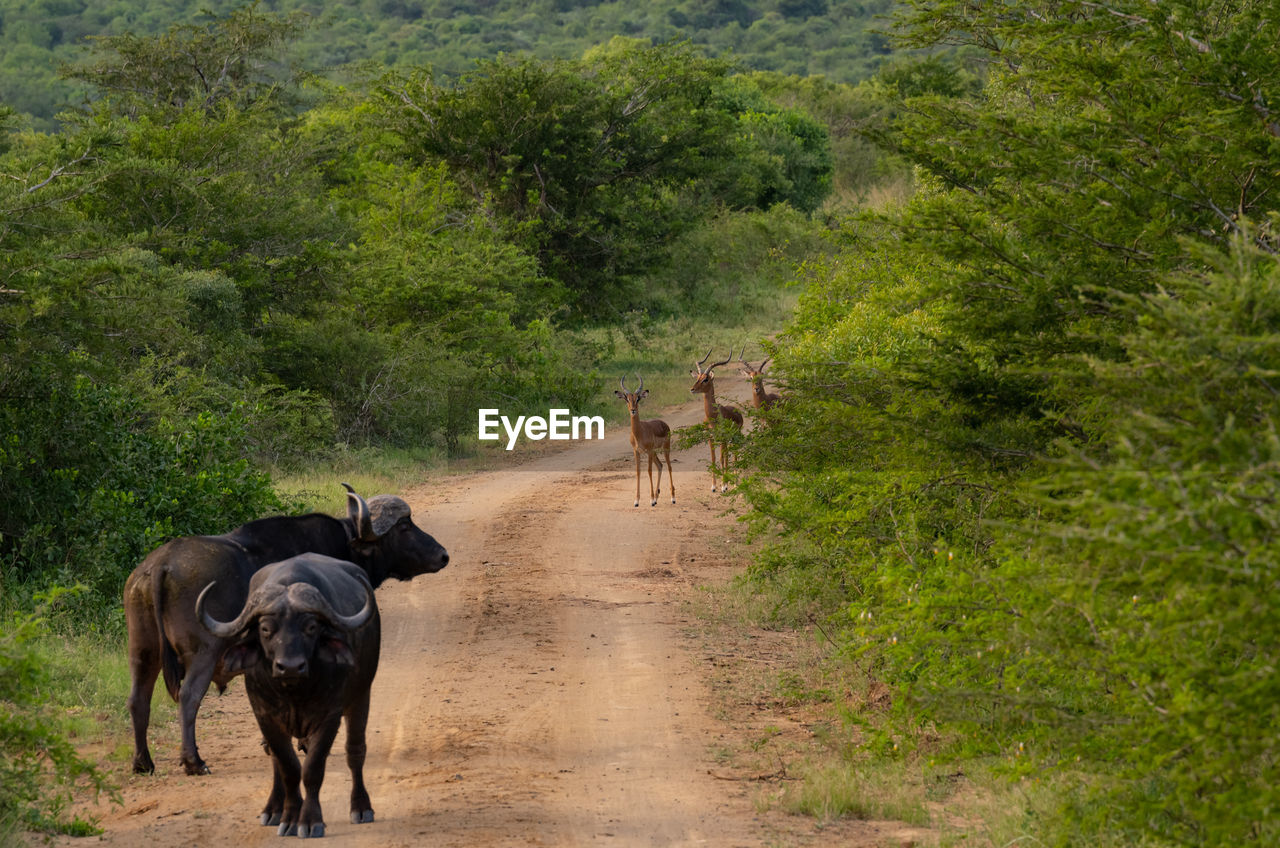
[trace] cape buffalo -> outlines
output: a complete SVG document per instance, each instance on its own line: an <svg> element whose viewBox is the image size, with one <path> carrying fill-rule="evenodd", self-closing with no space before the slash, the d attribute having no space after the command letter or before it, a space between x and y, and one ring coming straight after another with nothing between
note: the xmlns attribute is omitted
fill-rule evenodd
<svg viewBox="0 0 1280 848"><path fill-rule="evenodd" d="M364 572L355 564L316 554L304 554L260 569L250 580L248 599L233 621L216 621L205 608L206 597L217 585L211 583L196 600L196 615L211 635L230 644L221 660L228 672L245 672L245 687L273 764L272 790L260 818L263 825L278 825L279 836L323 837L325 828L319 797L326 763L342 717L346 718L346 753L352 779L350 818L355 823L373 822L374 814L363 779L371 685L377 669L380 646L380 623L372 587ZM306 756L301 768L291 742L295 737ZM305 801L299 789L300 779L306 790Z"/></svg>
<svg viewBox="0 0 1280 848"><path fill-rule="evenodd" d="M382 494L366 501L345 484L348 492L348 515L344 520L321 514L272 517L249 522L224 535L182 537L169 541L149 554L127 578L124 595L132 686L128 701L135 739L134 772L151 773L155 770L146 739L153 688L161 671L170 696L179 703L182 735L181 760L187 774L207 774L210 770L199 754L195 739L195 721L200 702L213 681L221 692L237 673L218 662L227 642L211 635L194 616L195 601L201 590L216 580L218 586L205 601L212 615L232 619L243 608L251 576L264 566L303 553L317 553L359 564L375 588L388 578L404 580L443 569L449 560L446 550L412 522L409 505L397 497Z"/></svg>

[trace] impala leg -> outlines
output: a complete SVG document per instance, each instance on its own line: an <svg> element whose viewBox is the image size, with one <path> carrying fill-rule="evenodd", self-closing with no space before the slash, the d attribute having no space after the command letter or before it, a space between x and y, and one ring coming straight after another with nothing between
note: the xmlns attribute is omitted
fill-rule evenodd
<svg viewBox="0 0 1280 848"><path fill-rule="evenodd" d="M716 469L716 449L714 439L710 441L711 459L711 464L710 471L712 479L712 491L713 493L717 491Z"/></svg>
<svg viewBox="0 0 1280 848"><path fill-rule="evenodd" d="M728 490L728 483L725 477L730 465L729 443L726 439L721 446L721 470L722 474L721 487L721 491L724 492Z"/></svg>
<svg viewBox="0 0 1280 848"><path fill-rule="evenodd" d="M652 455L654 462L657 466L658 471L657 478L657 487L654 496L653 505L656 505L657 499L661 492L661 483L663 471L663 464L657 453L656 447Z"/></svg>
<svg viewBox="0 0 1280 848"><path fill-rule="evenodd" d="M638 450L633 452L635 463L636 485L636 493L634 506L639 507L640 491L640 454Z"/></svg>
<svg viewBox="0 0 1280 848"><path fill-rule="evenodd" d="M656 505L657 500L655 495L653 467L656 460L656 455L651 452L647 452L647 468L649 477L651 496L651 507ZM659 484L660 486L661 466L659 463Z"/></svg>
<svg viewBox="0 0 1280 848"><path fill-rule="evenodd" d="M671 502L675 504L675 492L673 467L671 463L670 452L670 443L668 439L664 446L664 454L666 462L669 485L671 492Z"/></svg>

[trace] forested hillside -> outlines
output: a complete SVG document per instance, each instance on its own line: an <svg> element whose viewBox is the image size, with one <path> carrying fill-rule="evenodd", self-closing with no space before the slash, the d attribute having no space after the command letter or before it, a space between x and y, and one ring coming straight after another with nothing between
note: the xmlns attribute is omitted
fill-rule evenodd
<svg viewBox="0 0 1280 848"><path fill-rule="evenodd" d="M296 40L292 56L301 66L324 74L354 63L369 62L388 67L430 67L439 75L455 76L473 70L476 61L504 54L570 59L618 34L657 43L689 41L707 55L737 58L748 68L801 76L822 75L834 82L857 82L870 76L889 52L886 38L876 33L877 17L891 9L892 0L655 0L651 2L553 0L464 3L447 0L387 0L383 2L265 0L257 5L260 11L304 16L312 25ZM58 67L81 58L86 37L160 34L175 26L223 16L244 3L235 0L91 3L86 0L0 0L0 102L34 117L39 126L48 128L58 111L80 101L94 90L57 77Z"/></svg>

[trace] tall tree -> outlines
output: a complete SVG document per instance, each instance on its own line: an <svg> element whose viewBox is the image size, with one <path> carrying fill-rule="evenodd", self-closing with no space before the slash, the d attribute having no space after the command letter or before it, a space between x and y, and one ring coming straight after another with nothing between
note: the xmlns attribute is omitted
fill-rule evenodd
<svg viewBox="0 0 1280 848"><path fill-rule="evenodd" d="M588 308L601 309L617 298L627 277L655 265L666 242L723 203L763 205L795 197L804 208L812 208L829 187L830 162L823 130L813 121L755 119L754 132L739 121L744 112L727 93L729 64L701 57L687 45L652 47L618 39L578 61L495 60L454 84L437 83L429 74L390 77L379 90L388 127L398 135L410 162L445 161L476 196L511 223L513 236L539 257L544 272L568 285ZM738 177L745 177L753 188L743 192Z"/></svg>

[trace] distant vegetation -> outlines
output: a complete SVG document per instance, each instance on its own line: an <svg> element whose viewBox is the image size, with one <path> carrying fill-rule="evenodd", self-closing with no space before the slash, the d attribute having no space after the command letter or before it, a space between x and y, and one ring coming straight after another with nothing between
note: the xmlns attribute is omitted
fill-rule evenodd
<svg viewBox="0 0 1280 848"><path fill-rule="evenodd" d="M708 56L737 59L745 68L798 76L822 75L832 82L855 83L871 76L889 53L887 40L875 31L892 5L891 0L656 0L652 2L565 0L458 2L451 0L402 0L318 2L306 0L265 0L256 7L262 12L304 16L311 24L293 45L292 57L301 67L327 74L345 66L366 62L382 67L430 67L438 76L456 76L472 71L477 61L508 54L548 59L572 59L618 35L656 44L687 40ZM58 67L81 59L86 37L161 34L175 24L195 24L226 15L244 4L235 0L175 0L99 3L82 0L0 0L0 102L31 116L41 128L49 128L56 113L93 93L91 88L58 78Z"/></svg>

